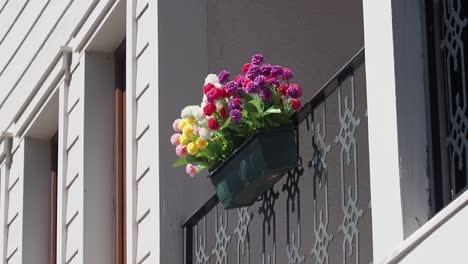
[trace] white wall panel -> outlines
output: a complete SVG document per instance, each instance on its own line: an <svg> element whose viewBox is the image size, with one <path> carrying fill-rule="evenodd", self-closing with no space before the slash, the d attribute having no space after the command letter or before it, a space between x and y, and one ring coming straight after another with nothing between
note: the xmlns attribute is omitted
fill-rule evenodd
<svg viewBox="0 0 468 264"><path fill-rule="evenodd" d="M6 11L0 14L0 25L2 25L2 27L0 27L0 41L6 36L8 32L10 32L12 27L14 26L17 21L19 16L24 12L24 8L25 8L29 1L30 0L17 0L15 1L10 1L5 7L4 11Z"/></svg>
<svg viewBox="0 0 468 264"><path fill-rule="evenodd" d="M71 223L66 227L67 231L67 237L66 254L65 263L71 263L72 259L76 263L82 263L83 256L82 249L83 230L81 226L81 219L77 219Z"/></svg>
<svg viewBox="0 0 468 264"><path fill-rule="evenodd" d="M7 249L7 253L6 256L7 260L12 258L13 255L21 255L21 252L19 252L21 239L20 234L22 233L21 226L19 222L20 221L18 221L10 223L7 227L8 231Z"/></svg>
<svg viewBox="0 0 468 264"><path fill-rule="evenodd" d="M148 46L147 48L140 53L138 58L137 59L136 85L136 95L138 98L141 94L150 84L151 77L155 74L151 69L152 61L155 58L151 58L150 49L152 48Z"/></svg>
<svg viewBox="0 0 468 264"><path fill-rule="evenodd" d="M67 151L67 155L68 159L67 163L66 180L65 186L66 188L70 188L70 186L76 179L80 174L82 166L82 151L81 144L82 143L78 142L76 144L72 146L72 148Z"/></svg>
<svg viewBox="0 0 468 264"><path fill-rule="evenodd" d="M83 172L83 159L82 142L84 115L83 111L84 77L83 65L81 62L73 74L69 84L65 83L60 87L59 132L59 163L58 186L58 227L58 236L57 263L72 263L69 261L82 261L83 257L83 228L82 224L83 192L83 186L80 177ZM74 104L78 102L70 113L69 103Z"/></svg>
<svg viewBox="0 0 468 264"><path fill-rule="evenodd" d="M136 138L140 138L144 132L148 129L149 129L150 121L151 117L153 117L152 112L154 104L154 102L150 96L148 95L150 92L151 87L146 88L137 99L137 119Z"/></svg>
<svg viewBox="0 0 468 264"><path fill-rule="evenodd" d="M145 9L147 9L149 5L149 1L147 0L137 0L135 1L136 5L136 10L135 15L136 17L140 17L143 12L145 12Z"/></svg>
<svg viewBox="0 0 468 264"><path fill-rule="evenodd" d="M149 44L149 41L151 37L151 31L154 28L151 22L152 17L149 13L149 8L144 8L137 19L137 38L136 55L140 54L143 49Z"/></svg>
<svg viewBox="0 0 468 264"><path fill-rule="evenodd" d="M77 45L83 39L87 39L95 28L95 21L90 23L86 20L88 16L101 19L113 0L50 0L41 7L42 0L30 1L27 7L34 4L36 13L26 16L26 12L20 16L17 23L22 25L22 31L17 34L9 34L5 41L9 46L0 45L0 50L5 56L0 57L0 82L5 89L0 89L0 130L4 130L11 125L12 119L17 113L22 104L28 102L31 94L37 90L42 80L47 77L47 73L51 70L61 55L60 48L70 43L71 38L75 37L73 45ZM22 24L24 19L28 21L27 25ZM73 33L78 34L73 37Z"/></svg>
<svg viewBox="0 0 468 264"><path fill-rule="evenodd" d="M79 62L76 67L72 71L71 80L67 101L67 112L70 113L73 107L74 108L79 99L81 91L80 86L81 88L84 84L84 78L83 67L80 67L80 66Z"/></svg>
<svg viewBox="0 0 468 264"><path fill-rule="evenodd" d="M154 190L152 186L150 181L150 177L143 176L138 180L137 187L138 194L137 209L137 214L136 221L139 222L143 221L143 219L147 218L148 215L151 211L151 204L149 199L147 198L154 194Z"/></svg>
<svg viewBox="0 0 468 264"><path fill-rule="evenodd" d="M5 222L3 233L3 242L4 250L2 258L7 263L22 262L22 249L23 221L22 217L23 197L24 147L23 143L21 143L12 155L12 160L11 167L2 179L2 183L8 183L10 179L9 175L16 175L12 178L17 179L16 184L12 185L7 184L8 188L2 189L6 192L3 197L5 205L3 205L2 216Z"/></svg>
<svg viewBox="0 0 468 264"><path fill-rule="evenodd" d="M74 225L76 224L71 222L78 222L77 217L81 209L83 196L83 192L82 183L80 180L76 179L67 189L67 200L66 221L66 225L69 226L73 224Z"/></svg>
<svg viewBox="0 0 468 264"><path fill-rule="evenodd" d="M62 35L61 37L55 36L55 40L48 35L54 31L53 25L60 22L65 11L68 10L67 5L69 1L54 1L45 11L34 28L32 30L27 39L20 45L15 45L16 48L14 52L0 58L0 72L3 72L0 76L0 81L8 88L0 93L0 97L2 100L6 99L6 95L10 90L14 89L15 84L35 59L40 52L46 48L56 47L60 45L57 41L61 38L63 43L65 36ZM43 47L44 42L48 44L46 47ZM41 64L41 68L43 68L45 64ZM47 54L49 58L51 53Z"/></svg>
<svg viewBox="0 0 468 264"><path fill-rule="evenodd" d="M69 152L71 149L72 145L74 145L79 137L82 130L82 122L83 110L82 112L83 107L79 104L77 104L68 115L68 124L67 139L67 143L66 148Z"/></svg>
<svg viewBox="0 0 468 264"><path fill-rule="evenodd" d="M127 126L127 220L127 263L160 263L159 254L159 230L160 226L159 217L160 211L159 207L158 150L157 122L158 113L157 84L158 80L157 33L157 2L150 2L146 0L133 0L127 2Z"/></svg>
<svg viewBox="0 0 468 264"><path fill-rule="evenodd" d="M36 1L29 1L24 10L18 18L16 22L7 35L4 34L2 38L0 38L0 46L3 51L8 55L1 59L0 68L2 71L5 65L11 57L18 49L24 42L27 37L30 33L33 28L36 24L42 13L51 1L43 0L38 0ZM19 14L19 11L13 11L12 14ZM7 27L4 28L6 31Z"/></svg>
<svg viewBox="0 0 468 264"><path fill-rule="evenodd" d="M152 236L151 232L155 229L152 225L154 225L154 220L149 214L143 221L139 223L137 228L138 232L138 240L137 242L138 246L137 253L136 262L132 262L137 264L144 263L160 263L156 255L152 256L151 252L154 252L153 243L154 233Z"/></svg>

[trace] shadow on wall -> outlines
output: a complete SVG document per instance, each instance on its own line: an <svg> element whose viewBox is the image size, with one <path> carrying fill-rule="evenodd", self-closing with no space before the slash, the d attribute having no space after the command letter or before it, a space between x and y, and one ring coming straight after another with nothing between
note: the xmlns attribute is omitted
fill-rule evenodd
<svg viewBox="0 0 468 264"><path fill-rule="evenodd" d="M186 177L183 168L173 169L170 164L177 159L173 149L169 142L169 138L172 133L172 121L180 115L180 111L185 105L201 103L203 79L208 72L218 73L222 69L230 70L233 75L238 74L243 63L249 60L252 53L263 53L267 61L282 64L291 68L295 74L294 81L300 83L304 90L304 97L307 101L338 69L342 65L363 46L362 0L324 0L320 1L300 0L295 1L273 0L242 0L232 1L210 0L199 1L177 0L159 1L159 71L160 173L162 218L161 225L162 239L161 258L170 263L182 263L182 231L180 224L208 199L215 191L203 174L193 179Z"/></svg>

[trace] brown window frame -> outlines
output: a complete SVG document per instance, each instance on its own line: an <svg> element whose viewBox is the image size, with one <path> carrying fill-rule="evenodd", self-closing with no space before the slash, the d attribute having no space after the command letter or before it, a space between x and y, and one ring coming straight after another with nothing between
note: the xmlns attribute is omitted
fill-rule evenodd
<svg viewBox="0 0 468 264"><path fill-rule="evenodd" d="M50 151L51 170L50 181L50 193L50 264L56 264L57 234L57 182L58 160L58 133L57 131L51 140Z"/></svg>
<svg viewBox="0 0 468 264"><path fill-rule="evenodd" d="M126 183L126 130L126 96L125 77L126 69L125 62L126 49L124 40L116 50L114 53L115 73L115 213L116 217L115 222L115 256L116 264L126 264L126 222L125 218L126 212Z"/></svg>

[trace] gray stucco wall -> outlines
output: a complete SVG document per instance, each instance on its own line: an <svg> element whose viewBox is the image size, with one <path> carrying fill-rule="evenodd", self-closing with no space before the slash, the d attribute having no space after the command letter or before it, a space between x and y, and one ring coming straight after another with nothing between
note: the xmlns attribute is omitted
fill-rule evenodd
<svg viewBox="0 0 468 264"><path fill-rule="evenodd" d="M241 65L247 61L253 53L262 52L268 61L290 67L295 72L295 81L301 84L304 90L304 99L308 99L363 45L362 2L358 0L347 1L341 0L318 1L302 0L297 1L259 0L251 1L247 0L227 1L212 0L206 1L167 0L159 2L159 60L160 136L160 164L161 206L161 260L165 263L182 263L183 249L183 235L181 224L215 192L204 174L192 179L185 175L184 169L174 169L170 166L176 158L173 148L169 143L169 138L172 133L171 125L173 120L178 117L183 106L200 103L203 78L209 72L217 73L222 69L230 70L233 74L240 72Z"/></svg>

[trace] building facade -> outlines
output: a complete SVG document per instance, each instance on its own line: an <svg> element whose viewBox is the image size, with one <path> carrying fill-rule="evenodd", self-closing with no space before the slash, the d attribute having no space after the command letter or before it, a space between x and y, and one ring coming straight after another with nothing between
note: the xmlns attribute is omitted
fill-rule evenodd
<svg viewBox="0 0 468 264"><path fill-rule="evenodd" d="M468 236L468 191L468 92L465 77L468 70L464 44L468 39L468 4L461 0L339 0L317 1L241 0L237 1L137 0L2 0L0 4L0 200L0 263L198 263L291 263L466 263L463 238ZM182 170L171 167L175 156L169 141L173 120L178 117L182 106L199 102L204 75L238 67L259 51L269 60L290 66L304 90L304 107L295 118L298 125L299 165L248 208L225 210L214 195L214 189L206 177L187 178Z"/></svg>

